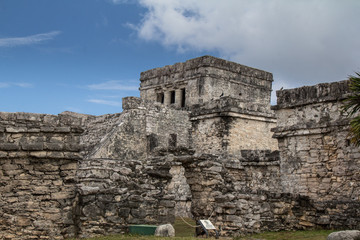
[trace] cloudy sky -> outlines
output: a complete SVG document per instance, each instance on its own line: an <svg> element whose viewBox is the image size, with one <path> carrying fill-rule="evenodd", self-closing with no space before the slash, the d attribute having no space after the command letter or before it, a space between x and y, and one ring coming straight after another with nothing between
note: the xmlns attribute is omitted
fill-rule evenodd
<svg viewBox="0 0 360 240"><path fill-rule="evenodd" d="M0 0L0 111L13 112L31 112L57 114L63 111L72 111L96 115L121 112L121 98L127 96L139 96L138 88L140 72L153 68L172 64L203 55L212 55L274 73L273 90L343 80L360 69L360 0L178 0ZM275 105L275 96L271 102Z"/></svg>

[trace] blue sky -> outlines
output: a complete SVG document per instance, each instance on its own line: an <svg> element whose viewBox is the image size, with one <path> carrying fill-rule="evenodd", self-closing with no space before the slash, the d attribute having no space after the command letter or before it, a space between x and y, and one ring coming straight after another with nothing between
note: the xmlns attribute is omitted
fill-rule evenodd
<svg viewBox="0 0 360 240"><path fill-rule="evenodd" d="M140 72L153 68L172 64L203 55L211 55L269 71L274 74L274 89L296 87L324 82L343 80L350 74L360 70L360 14L360 0L223 0L85 0L0 0L0 111L11 112L30 112L56 114L67 111L98 115L121 111L121 98L127 96L139 96L139 80Z"/></svg>

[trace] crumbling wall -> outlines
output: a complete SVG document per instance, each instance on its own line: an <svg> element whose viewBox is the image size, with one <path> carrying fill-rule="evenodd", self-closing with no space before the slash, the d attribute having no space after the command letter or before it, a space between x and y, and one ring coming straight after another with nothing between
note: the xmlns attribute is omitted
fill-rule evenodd
<svg viewBox="0 0 360 240"><path fill-rule="evenodd" d="M350 144L348 134L349 122L341 112L342 101L348 92L348 81L328 83L294 89L277 91L278 103L274 108L277 116L277 128L273 129L275 138L279 140L279 149L281 153L281 175L282 191L307 196L314 201L319 208L323 210L322 221L325 226L359 228L360 178L360 152L358 148ZM310 218L313 225L319 220L319 216Z"/></svg>
<svg viewBox="0 0 360 240"><path fill-rule="evenodd" d="M238 157L228 158L224 156L203 154L194 156L190 159L178 159L182 163L185 169L185 175L190 186L192 194L192 213L196 219L210 219L221 232L222 235L234 235L267 230L280 230L289 229L296 224L296 217L287 214L292 213L292 207L298 204L296 197L289 196L285 198L286 194L277 193L277 189L280 182L279 155L278 151L261 151L243 150Z"/></svg>
<svg viewBox="0 0 360 240"><path fill-rule="evenodd" d="M79 236L85 237L104 234L125 233L129 224L156 224L173 222L176 215L189 216L191 199L190 190L186 183L182 167L172 161L172 154L168 151L182 152L189 148L190 129L191 125L187 111L181 111L165 107L155 103L150 104L135 97L123 98L123 106L124 112L113 118L118 120L113 121L111 131L102 131L106 132L98 145L80 162L78 175L79 179L79 216ZM101 131L97 126L85 132L82 138L82 142L95 134L91 131ZM103 124L103 127L109 129L106 122L99 122L95 125Z"/></svg>
<svg viewBox="0 0 360 240"><path fill-rule="evenodd" d="M0 239L38 239L42 238L59 239L74 236L78 232L74 217L76 202L75 198L77 178L77 163L80 158L80 136L82 132L81 119L63 115L56 116L52 115L21 113L0 113Z"/></svg>
<svg viewBox="0 0 360 240"><path fill-rule="evenodd" d="M320 201L305 195L283 192L279 188L282 178L281 173L279 152L243 150L240 158L228 158L216 155L195 155L190 159L180 159L185 169L185 175L190 186L192 194L192 213L195 219L210 219L220 231L222 235L237 236L235 235L264 231L272 231L317 228L358 228L360 202L349 199L341 201Z"/></svg>
<svg viewBox="0 0 360 240"><path fill-rule="evenodd" d="M84 145L83 154L84 156L88 156L94 153L96 150L103 142L106 138L113 130L117 128L121 121L122 113L117 113L115 114L108 114L97 116L86 115L83 122L84 128L84 132L81 136L81 141Z"/></svg>
<svg viewBox="0 0 360 240"><path fill-rule="evenodd" d="M101 140L86 157L91 158L100 158L128 160L142 160L149 156L152 152L160 149L177 148L185 148L189 147L190 131L191 125L189 119L189 113L186 111L177 110L165 107L159 104L153 103L148 103L136 97L128 97L123 99L123 106L124 112L113 117L114 121L110 124L112 128L109 128L109 124L105 121L100 121L97 125L103 125L103 128L110 129L103 135ZM86 144L87 140L93 136L94 132L99 132L101 128L94 127L89 129L82 137L82 141Z"/></svg>
<svg viewBox="0 0 360 240"><path fill-rule="evenodd" d="M158 159L141 160L99 159L88 159L80 162L78 175L79 179L79 237L86 237L100 235L105 235L119 233L127 233L127 227L132 224L157 224L174 222L175 216L175 197L164 187L168 184L172 177L169 171L171 167L171 163L165 157Z"/></svg>

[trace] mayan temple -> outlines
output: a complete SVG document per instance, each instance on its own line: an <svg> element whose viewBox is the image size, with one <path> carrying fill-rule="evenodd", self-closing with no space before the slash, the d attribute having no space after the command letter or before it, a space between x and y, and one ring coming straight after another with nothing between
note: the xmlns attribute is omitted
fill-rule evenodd
<svg viewBox="0 0 360 240"><path fill-rule="evenodd" d="M277 106L270 105L273 77L271 73L210 56L203 56L185 62L145 71L140 74L140 97L127 97L123 99L123 112L98 116L66 112L57 115L0 112L0 239L61 239L73 237L87 237L128 232L129 225L173 223L178 216L200 219L210 219L223 237L253 232L321 228L339 228L360 229L360 149L350 144L348 133L349 121L341 112L342 101L349 92L347 81L328 83L277 91Z"/></svg>

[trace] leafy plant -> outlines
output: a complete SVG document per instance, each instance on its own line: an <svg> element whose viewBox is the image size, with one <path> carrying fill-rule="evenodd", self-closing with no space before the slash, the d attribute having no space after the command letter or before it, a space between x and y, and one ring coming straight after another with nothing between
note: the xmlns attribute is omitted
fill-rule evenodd
<svg viewBox="0 0 360 240"><path fill-rule="evenodd" d="M343 112L347 113L348 117L351 117L352 119L350 122L350 131L351 141L354 145L359 146L360 146L360 117L359 113L360 109L360 73L356 71L356 76L349 76L350 83L349 84L350 95L344 100Z"/></svg>

